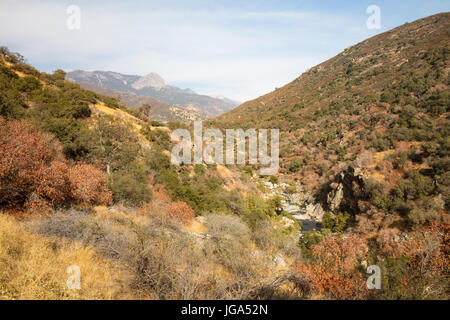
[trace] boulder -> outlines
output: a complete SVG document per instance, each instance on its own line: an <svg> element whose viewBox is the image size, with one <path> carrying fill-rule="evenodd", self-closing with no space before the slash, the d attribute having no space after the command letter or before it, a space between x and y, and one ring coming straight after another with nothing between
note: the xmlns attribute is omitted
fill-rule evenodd
<svg viewBox="0 0 450 320"><path fill-rule="evenodd" d="M332 191L329 192L327 196L327 203L331 211L336 212L339 208L343 199L344 199L344 193L343 188L344 188L343 184L335 184L335 188L334 189L332 184L331 188L332 186Z"/></svg>
<svg viewBox="0 0 450 320"><path fill-rule="evenodd" d="M286 203L282 208L285 211L290 215L298 214L300 211L300 207L296 205Z"/></svg>
<svg viewBox="0 0 450 320"><path fill-rule="evenodd" d="M319 203L309 203L305 208L304 218L306 219L310 219L318 221L321 221L325 212L324 211L322 205Z"/></svg>
<svg viewBox="0 0 450 320"><path fill-rule="evenodd" d="M275 267L280 268L284 268L288 265L280 252L279 254L275 256L273 262L275 266Z"/></svg>
<svg viewBox="0 0 450 320"><path fill-rule="evenodd" d="M335 213L341 210L352 211L357 210L357 201L360 200L364 197L364 181L362 173L359 168L354 168L350 166L344 171L336 177L335 181L329 185L328 191L325 198L325 204L327 209Z"/></svg>

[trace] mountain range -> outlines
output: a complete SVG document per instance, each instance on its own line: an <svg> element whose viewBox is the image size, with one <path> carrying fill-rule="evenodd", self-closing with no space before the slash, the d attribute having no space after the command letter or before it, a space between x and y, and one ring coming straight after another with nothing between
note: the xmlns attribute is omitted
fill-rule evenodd
<svg viewBox="0 0 450 320"><path fill-rule="evenodd" d="M180 120L176 118L182 113L186 113L187 120L191 120L195 118L208 118L217 116L234 108L237 104L230 99L222 98L217 98L205 95L200 95L189 89L181 89L175 86L167 85L162 77L155 73L150 73L145 76L131 75L108 71L93 71L91 72L78 70L67 73L66 79L79 84L84 88L100 93L120 97L120 102L131 108L137 108L146 102L158 110L154 112L155 117L164 120Z"/></svg>

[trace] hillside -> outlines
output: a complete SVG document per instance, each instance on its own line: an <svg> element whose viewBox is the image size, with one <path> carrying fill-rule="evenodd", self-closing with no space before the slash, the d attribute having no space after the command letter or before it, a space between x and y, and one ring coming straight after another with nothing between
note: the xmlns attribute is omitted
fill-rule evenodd
<svg viewBox="0 0 450 320"><path fill-rule="evenodd" d="M135 94L102 87L86 82L80 82L79 84L82 88L93 91L99 94L116 98L119 103L124 105L128 108L133 109L137 109L144 105L148 105L151 107L148 116L152 119L163 122L174 121L188 122L202 119L202 117L198 111L193 110L189 110L171 105L149 96L142 96Z"/></svg>
<svg viewBox="0 0 450 320"><path fill-rule="evenodd" d="M446 157L448 150L449 75L450 35L450 13L443 13L403 25L364 41L347 49L335 57L309 70L287 85L259 98L245 103L230 112L216 118L212 125L225 127L262 128L281 128L281 142L282 172L298 179L311 188L318 188L329 181L347 165L357 159L358 155L365 154L370 157L363 166L363 170L370 170L369 175L393 186L402 173L396 169L398 165L393 159L405 157L404 161L411 162L409 169L430 167L432 162L438 157Z"/></svg>
<svg viewBox="0 0 450 320"><path fill-rule="evenodd" d="M268 298L274 294L287 297L296 277L292 275L276 281L288 287L275 286L267 293L264 287L290 271L286 261L294 261L298 253L288 251L297 242L300 225L292 219L274 214L279 206L276 198L263 199L256 183L236 170L232 171L222 166L173 166L170 161L170 131L185 124L169 123L165 126L137 112L120 106L115 99L97 94L65 80L65 73L60 69L51 74L41 73L26 63L22 56L0 47L0 250L0 299L211 299ZM83 278L82 290L73 291L66 285L66 271L68 260L90 275Z"/></svg>
<svg viewBox="0 0 450 320"><path fill-rule="evenodd" d="M155 73L151 73L143 77L135 75L129 75L106 71L96 71L90 72L79 70L66 73L66 79L80 84L87 82L99 87L120 91L120 95L134 94L138 96L146 96L155 98L167 104L182 108L192 112L197 112L202 118L208 118L219 115L232 109L235 105L223 99L219 99L204 95L200 95L189 89L181 89L170 85L166 85L164 79ZM133 108L134 104L131 99L126 98L122 100L128 107Z"/></svg>
<svg viewBox="0 0 450 320"><path fill-rule="evenodd" d="M209 126L252 128L280 128L281 176L299 181L305 190L313 192L315 199L298 199L292 208L294 213L314 216L324 224L336 229L341 221L348 229L380 242L389 240L391 246L413 229L437 222L448 223L450 203L450 137L449 133L450 83L450 13L443 13L412 22L371 38L349 48L335 57L309 70L287 85L257 99L248 102L210 122Z"/></svg>
<svg viewBox="0 0 450 320"><path fill-rule="evenodd" d="M282 158L280 175L258 176L257 166L205 165L173 164L170 157L174 144L170 137L172 130L180 128L192 130L192 125L178 122L161 123L155 120L145 105L133 110L121 105L115 98L84 89L78 84L66 80L65 71L57 70L50 74L40 72L25 62L21 55L0 46L0 299L343 299L448 299L450 267L450 218L448 213L450 196L449 79L449 14L445 13L410 23L362 42L307 72L285 87L249 102L207 124L212 126L251 128L275 127L281 129ZM66 284L68 264L82 268L82 288L73 291ZM153 73L146 79L118 78L139 88L150 85L161 90L165 84ZM380 269L380 289L372 290L367 284L369 265Z"/></svg>

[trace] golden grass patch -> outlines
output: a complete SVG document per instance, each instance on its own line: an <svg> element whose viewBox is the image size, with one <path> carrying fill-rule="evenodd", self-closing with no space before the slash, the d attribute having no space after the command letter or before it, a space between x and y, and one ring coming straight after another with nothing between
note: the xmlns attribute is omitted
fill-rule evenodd
<svg viewBox="0 0 450 320"><path fill-rule="evenodd" d="M113 262L99 257L91 247L85 247L76 243L69 244L65 240L46 238L28 232L11 216L0 214L0 299L111 299L128 297L120 282L115 281L123 276ZM81 290L72 290L68 288L67 281L70 276L67 272L67 268L73 265L80 267L81 275Z"/></svg>
<svg viewBox="0 0 450 320"><path fill-rule="evenodd" d="M199 234L206 234L208 231L207 227L203 224L198 221L194 220L192 220L189 224L183 227L187 233L188 232Z"/></svg>

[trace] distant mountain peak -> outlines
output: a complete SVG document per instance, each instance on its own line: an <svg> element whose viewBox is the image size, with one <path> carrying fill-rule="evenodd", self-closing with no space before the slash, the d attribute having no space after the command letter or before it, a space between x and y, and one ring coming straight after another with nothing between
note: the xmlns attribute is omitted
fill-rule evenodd
<svg viewBox="0 0 450 320"><path fill-rule="evenodd" d="M196 107L204 118L217 116L234 108L238 104L228 99L218 99L205 95L198 94L194 91L190 89L182 89L171 85L167 85L162 77L156 73L150 73L144 76L123 74L110 71L93 71L91 72L79 70L66 73L66 79L76 83L88 83L106 89L121 91L128 94L134 94L140 97L152 97L169 105L176 106L183 108L189 108L191 105ZM129 103L128 107L135 107L133 103ZM131 100L139 100L135 96ZM103 91L98 88L93 91Z"/></svg>
<svg viewBox="0 0 450 320"><path fill-rule="evenodd" d="M153 88L160 89L165 87L166 85L164 80L161 76L156 73L150 73L145 76L140 78L135 82L131 85L134 89L139 90L146 88Z"/></svg>

